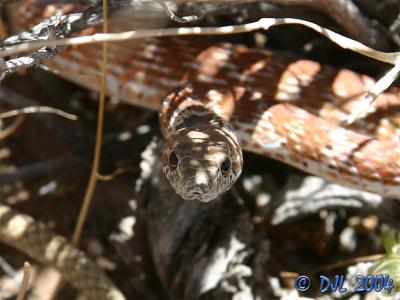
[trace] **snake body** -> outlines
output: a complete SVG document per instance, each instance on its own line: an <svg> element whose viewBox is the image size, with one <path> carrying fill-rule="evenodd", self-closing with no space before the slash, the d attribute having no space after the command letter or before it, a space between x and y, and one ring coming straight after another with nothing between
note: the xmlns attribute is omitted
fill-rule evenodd
<svg viewBox="0 0 400 300"><path fill-rule="evenodd" d="M346 70L339 70L310 61L295 58L291 56L225 43L217 43L209 39L192 37L186 38L168 38L148 38L109 45L109 60L107 80L108 94L119 98L129 103L159 111L166 93L183 82L199 83L202 87L192 93L212 108L216 114L225 113L224 119L229 121L243 149L274 158L329 180L389 197L399 198L400 193L400 177L399 116L395 109L400 102L398 89L379 95L375 111L356 125L364 134L360 134L337 126L374 82L371 78ZM97 77L101 63L101 47L97 45L86 45L79 47L70 47L47 63L48 67L64 77L92 89L99 89ZM35 22L33 17L28 22L24 16L25 9L18 8L10 12L14 30L21 30ZM43 17L43 10L38 5L33 8L30 1L30 13L39 19ZM390 111L391 107L394 112L385 118L381 118L382 110ZM326 121L312 114L324 117Z"/></svg>
<svg viewBox="0 0 400 300"><path fill-rule="evenodd" d="M150 38L144 40L110 44L107 87L108 94L129 103L159 111L161 128L167 139L163 159L166 175L171 174L170 181L184 198L199 199L208 201L232 185L240 173L242 164L240 144L243 149L271 157L330 180L389 197L400 198L400 164L399 129L400 117L394 108L400 105L399 91L394 88L378 97L375 108L367 117L354 125L361 133L337 126L357 103L360 98L375 83L371 78L346 70L339 70L295 57L201 38ZM29 239L19 238L8 224L16 217L20 220L29 220L28 229L36 226L30 217L17 214L5 206L0 206L0 218L10 221L0 223L1 239L25 252L35 245L36 251L28 253L40 261L57 266L78 287L90 295L91 299L122 299L121 295L107 279L95 277L97 270L78 270L78 277L68 275L71 270L75 273L76 261L68 261L65 267L45 256L54 235L45 230L44 225L38 226L38 231L29 231ZM81 47L69 47L46 64L60 75L81 85L95 90L99 90L98 77L102 54L99 45L89 45ZM9 9L8 18L14 32L26 29L54 11L54 7L50 8L34 0ZM204 153L187 161L188 165L178 181L174 181L178 175L172 174L184 157L183 153L195 152L196 146L211 149L211 155L216 162L213 166L207 165L212 160L203 161ZM77 249L64 254L86 261ZM226 181L219 187L209 183L217 176ZM93 283L106 282L104 290L92 285ZM205 119L190 117L195 110ZM189 137L190 143L174 144ZM215 134L220 132L222 143L215 139ZM230 168L226 168L226 158L229 158ZM182 82L194 82L190 85L181 85ZM196 145L193 141L200 141L205 144ZM176 159L170 154L175 151Z"/></svg>
<svg viewBox="0 0 400 300"><path fill-rule="evenodd" d="M123 295L98 266L95 262L90 259L83 251L75 247L68 242L66 238L55 234L50 230L46 224L37 221L28 215L22 214L9 207L4 204L0 203L0 240L23 252L44 264L51 265L62 273L63 277L73 284L87 299L96 300L121 300L125 299Z"/></svg>

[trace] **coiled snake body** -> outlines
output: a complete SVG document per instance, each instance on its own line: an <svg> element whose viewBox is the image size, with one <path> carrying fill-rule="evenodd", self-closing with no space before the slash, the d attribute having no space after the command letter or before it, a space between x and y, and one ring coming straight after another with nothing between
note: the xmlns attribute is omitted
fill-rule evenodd
<svg viewBox="0 0 400 300"><path fill-rule="evenodd" d="M397 197L400 193L400 148L394 133L389 140L379 140L344 129L314 116L310 113L291 104L295 101L309 109L324 114L325 110L318 110L322 103L328 107L335 95L326 84L330 80L344 91L339 91L350 99L352 95L361 95L368 89L368 79L347 71L336 73L332 69L323 67L308 61L292 61L287 57L227 44L213 45L197 39L160 39L147 41L144 45L131 45L125 48L140 47L134 52L139 54L120 53L116 47L112 44L109 81L108 88L110 93L134 103L155 109L159 109L163 96L170 88L179 85L181 81L200 82L194 93L205 103L210 102L215 111L225 113L243 149L272 157L333 181L390 197ZM85 72L95 72L100 59L86 60L87 55L100 58L100 49L92 45L90 49L82 48L49 62L50 66L69 78L85 78L83 83L92 88L97 88L97 80L86 79ZM397 94L389 94L382 97L383 107L400 101ZM351 84L362 83L357 91L346 90L353 76L357 80ZM182 56L181 62L172 52ZM287 101L276 102L279 98Z"/></svg>
<svg viewBox="0 0 400 300"><path fill-rule="evenodd" d="M297 59L290 56L228 44L223 44L202 38L152 38L109 45L110 51L107 80L107 93L130 103L161 111L160 122L162 130L167 139L162 159L166 175L182 198L209 201L230 187L241 173L242 157L239 143L243 149L274 158L332 181L398 199L400 194L400 165L399 128L400 118L393 108L400 105L399 91L395 88L379 96L374 111L353 126L362 134L337 126L374 82L371 78L346 70L338 70L310 61ZM89 88L99 90L97 75L101 62L101 48L97 45L68 48L46 64L62 76ZM27 8L22 5L8 12L10 24L14 31L22 31L43 18L43 7L30 0ZM193 84L181 86L184 81ZM28 11L31 18L25 19ZM382 110L387 113L382 119ZM176 89L165 97L172 88Z"/></svg>
<svg viewBox="0 0 400 300"><path fill-rule="evenodd" d="M398 89L393 90L378 97L375 110L366 118L354 126L366 134L360 134L337 126L354 107L359 99L375 83L371 78L345 70L338 70L310 61L297 59L290 56L252 49L237 45L216 43L211 40L202 38L150 38L110 44L107 83L108 94L130 103L160 111L160 106L168 91L184 82L194 82L193 94L220 115L231 124L243 149L274 158L329 180L388 197L398 198L400 194L400 175L399 116L394 107L400 103ZM101 47L96 44L67 49L48 62L48 66L62 76L92 89L99 89L97 77L101 60ZM44 17L41 8L30 3L29 10L31 17L28 24L24 15L28 9L23 7L9 11L15 32L35 23L33 16L39 20ZM390 112L382 119L382 111ZM325 121L313 114L321 116L330 121ZM370 136L377 135L379 139Z"/></svg>

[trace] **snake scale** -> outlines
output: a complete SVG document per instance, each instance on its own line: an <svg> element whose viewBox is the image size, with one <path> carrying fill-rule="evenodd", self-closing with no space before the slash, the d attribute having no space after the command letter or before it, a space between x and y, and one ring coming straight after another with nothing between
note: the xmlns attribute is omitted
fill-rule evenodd
<svg viewBox="0 0 400 300"><path fill-rule="evenodd" d="M345 69L341 70L284 54L265 51L227 43L218 43L206 38L186 37L182 38L148 38L109 45L110 51L107 80L107 93L126 102L158 111L171 109L165 106L175 101L162 101L168 99L180 98L179 104L187 100L197 103L211 114L210 123L217 122L219 128L232 128L234 135L232 143L238 142L244 150L271 157L332 181L393 198L400 198L400 178L399 115L392 109L400 104L399 90L394 88L378 97L374 110L365 118L354 125L353 129L359 129L360 133L337 126L358 102L360 98L375 83L372 79ZM99 74L102 52L98 44L79 47L70 47L47 63L48 67L64 77L88 88L99 90L98 81L95 75ZM11 29L15 32L24 30L55 10L38 5L35 0L8 11ZM218 171L230 170L234 173L223 187L229 187L240 173L239 167L233 168L234 162L241 165L241 152L236 151L237 160L230 157L228 164L225 156L218 158ZM173 147L169 149L167 141L164 163L176 167L179 158ZM160 116L162 129L166 135L169 120L162 119L169 113ZM209 134L203 132L198 134L194 139L208 140ZM187 198L196 197L205 190L201 189ZM192 167L202 162L191 160ZM210 172L207 176L216 176L217 172ZM172 88L176 89L165 97ZM189 81L191 85L181 85ZM232 137L230 132L224 136ZM384 118L381 112L387 112Z"/></svg>

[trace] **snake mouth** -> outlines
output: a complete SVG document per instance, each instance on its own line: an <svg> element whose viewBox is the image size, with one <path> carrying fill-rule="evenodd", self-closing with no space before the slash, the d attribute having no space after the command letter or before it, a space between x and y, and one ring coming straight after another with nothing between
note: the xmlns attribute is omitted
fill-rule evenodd
<svg viewBox="0 0 400 300"><path fill-rule="evenodd" d="M190 198L194 200L200 200L202 196L202 193L198 192L191 192L189 195Z"/></svg>
<svg viewBox="0 0 400 300"><path fill-rule="evenodd" d="M193 179L190 179L186 181L184 190L186 191L184 195L181 195L184 199L189 200L195 200L203 202L207 202L211 200L210 194L211 188L208 184L204 183L200 184L195 184Z"/></svg>
<svg viewBox="0 0 400 300"><path fill-rule="evenodd" d="M197 192L193 192L193 193L188 194L182 197L186 200L192 200L201 202L205 203L210 201L216 198L209 195L202 194Z"/></svg>

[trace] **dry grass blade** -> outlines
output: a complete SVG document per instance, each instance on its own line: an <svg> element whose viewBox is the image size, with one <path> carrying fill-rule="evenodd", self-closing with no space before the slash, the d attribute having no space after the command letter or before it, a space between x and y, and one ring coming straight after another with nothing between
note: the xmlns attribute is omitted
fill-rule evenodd
<svg viewBox="0 0 400 300"><path fill-rule="evenodd" d="M344 123L348 125L352 123L358 118L362 116L379 95L389 87L399 75L400 69L400 61L388 72L380 79L379 79L365 96L355 109L347 118Z"/></svg>
<svg viewBox="0 0 400 300"><path fill-rule="evenodd" d="M164 0L157 0L157 1L163 9L165 12L170 18L172 20L178 23L185 23L197 21L201 18L199 17L194 15L181 17L176 16L170 9L167 5Z"/></svg>
<svg viewBox="0 0 400 300"><path fill-rule="evenodd" d="M0 131L0 141L7 138L9 136L13 134L22 124L25 118L25 116L23 115L19 115L15 121L15 122L3 130Z"/></svg>
<svg viewBox="0 0 400 300"><path fill-rule="evenodd" d="M109 181L113 179L117 176L124 173L125 170L122 168L117 168L115 171L110 174L105 175L97 173L97 179L101 181Z"/></svg>
<svg viewBox="0 0 400 300"><path fill-rule="evenodd" d="M42 113L51 113L70 120L77 120L78 118L76 115L70 114L63 111L62 110L51 107L45 106L31 106L23 108L12 110L7 112L1 113L0 114L0 119L3 119L12 117L25 114Z"/></svg>
<svg viewBox="0 0 400 300"><path fill-rule="evenodd" d="M332 270L346 266L352 265L358 263L374 261L378 260L384 256L384 254L376 254L372 255L353 258L351 259L338 262L323 266L322 266L313 272L317 273L328 270Z"/></svg>
<svg viewBox="0 0 400 300"><path fill-rule="evenodd" d="M26 292L29 284L30 274L30 264L27 262L24 263L23 272L23 278L22 282L17 298L17 300L23 300L25 297Z"/></svg>

